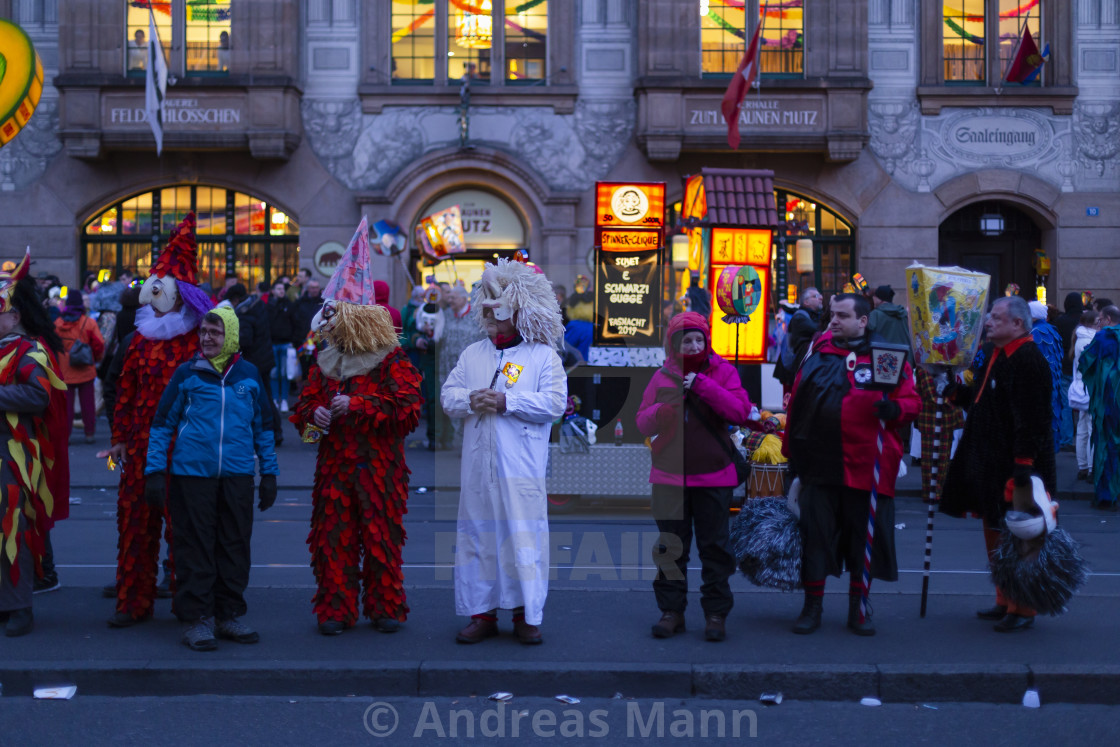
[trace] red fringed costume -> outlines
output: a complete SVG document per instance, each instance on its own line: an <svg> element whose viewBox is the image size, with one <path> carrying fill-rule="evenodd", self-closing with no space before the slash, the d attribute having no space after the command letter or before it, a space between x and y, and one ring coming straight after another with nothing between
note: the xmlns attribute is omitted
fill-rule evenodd
<svg viewBox="0 0 1120 747"><path fill-rule="evenodd" d="M138 328L131 341L117 386L118 395L112 426L112 444L124 444L125 451L118 497L118 552L116 613L137 620L147 619L153 614L159 559L160 529L165 526L165 539L171 548L171 526L166 507L161 511L151 511L144 497L146 457L149 443L149 431L165 388L179 366L193 357L199 349L196 327L211 303L193 284L197 279L197 247L194 236L195 216L189 212L176 229L141 290L140 303L167 313L163 316L143 307L137 318Z"/></svg>
<svg viewBox="0 0 1120 747"><path fill-rule="evenodd" d="M113 424L112 442L126 444L126 456L123 464L118 496L118 529L117 610L138 619L152 615L158 575L160 531L165 527L166 544L171 547L171 526L166 511L151 511L144 498L145 481L144 476L150 429L162 394L178 366L192 357L198 350L198 336L193 332L166 340L157 340L135 335L130 346L118 384L118 397Z"/></svg>
<svg viewBox="0 0 1120 747"><path fill-rule="evenodd" d="M359 597L364 583L363 614L370 619L406 620L408 609L404 595L401 553L405 537L403 525L410 472L405 462L404 437L418 425L421 410L420 375L400 348L395 348L371 371L339 381L327 377L315 363L291 420L301 431L312 422L317 407L330 408L330 401L339 393L351 397L347 415L335 419L319 442L309 543L318 588L313 600L318 622L339 621L348 627L357 622Z"/></svg>

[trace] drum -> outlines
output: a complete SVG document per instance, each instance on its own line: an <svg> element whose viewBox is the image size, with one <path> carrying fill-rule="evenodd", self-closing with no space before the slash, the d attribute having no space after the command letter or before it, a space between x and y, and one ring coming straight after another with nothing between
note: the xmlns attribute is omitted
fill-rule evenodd
<svg viewBox="0 0 1120 747"><path fill-rule="evenodd" d="M788 464L776 464L752 463L750 478L747 487L747 497L751 499L767 497L780 497L785 495L784 484L785 476L788 470Z"/></svg>

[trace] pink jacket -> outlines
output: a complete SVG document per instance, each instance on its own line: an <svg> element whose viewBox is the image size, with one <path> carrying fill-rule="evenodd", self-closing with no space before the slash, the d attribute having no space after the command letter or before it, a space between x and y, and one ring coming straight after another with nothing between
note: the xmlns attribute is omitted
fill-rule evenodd
<svg viewBox="0 0 1120 747"><path fill-rule="evenodd" d="M684 392L682 363L672 339L685 330L698 329L704 333L710 352L710 337L706 320L699 314L687 312L673 317L666 335L667 362L654 375L646 389L636 418L639 432L652 438L653 462L650 475L650 483L690 487L733 487L739 483L727 449L735 448L726 432L728 425L740 425L747 422L752 406L735 367L711 351L701 367L688 394Z"/></svg>

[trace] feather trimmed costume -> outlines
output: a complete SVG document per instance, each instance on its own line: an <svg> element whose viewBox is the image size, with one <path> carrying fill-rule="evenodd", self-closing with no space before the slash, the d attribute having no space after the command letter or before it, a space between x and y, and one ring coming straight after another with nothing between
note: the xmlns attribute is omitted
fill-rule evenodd
<svg viewBox="0 0 1120 747"><path fill-rule="evenodd" d="M400 348L384 308L337 303L337 316L344 318L324 334L332 343L311 367L307 383L290 419L302 431L312 424L317 407L328 408L338 393L350 397L346 415L334 419L319 441L312 504L311 530L307 540L317 587L312 603L319 622L338 621L349 627L358 620L360 596L363 614L370 619L406 620L408 609L403 583L402 550L406 535L403 527L410 471L405 462L404 437L418 425L421 409L420 374ZM358 339L357 334L382 327L388 329L386 339ZM359 320L370 313L378 316L373 322ZM325 308L336 308L332 301Z"/></svg>
<svg viewBox="0 0 1120 747"><path fill-rule="evenodd" d="M11 586L19 584L21 571L18 559L22 545L29 549L35 565L42 559L46 533L55 522L68 516L69 476L65 430L65 385L58 376L57 364L51 352L36 340L14 333L0 341L0 403L6 430L0 468L0 551L7 562Z"/></svg>

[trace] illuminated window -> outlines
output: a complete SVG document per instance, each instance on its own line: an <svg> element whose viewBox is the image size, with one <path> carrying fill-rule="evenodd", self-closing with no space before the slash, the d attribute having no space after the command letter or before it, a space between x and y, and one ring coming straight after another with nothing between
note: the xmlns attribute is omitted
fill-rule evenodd
<svg viewBox="0 0 1120 747"><path fill-rule="evenodd" d="M999 85L1007 71L1011 60L1018 48L1025 29L1029 29L1033 40L1040 50L1044 48L1041 25L1042 0L942 0L942 22L944 81L951 84ZM998 54L993 58L989 53L987 42L994 34L998 39Z"/></svg>
<svg viewBox="0 0 1120 747"><path fill-rule="evenodd" d="M125 63L127 73L140 74L146 71L148 62L149 24L150 17L154 17L160 42L169 71L173 73L199 76L228 74L230 66L231 30L231 0L126 0ZM172 60L170 54L172 48L177 46L175 33L185 33L183 53Z"/></svg>
<svg viewBox="0 0 1120 747"><path fill-rule="evenodd" d="M500 82L511 85L540 83L547 80L547 52L548 0L394 0L391 5L390 27L392 84L436 83L455 85L468 78L473 86Z"/></svg>
<svg viewBox="0 0 1120 747"><path fill-rule="evenodd" d="M392 71L393 82L433 82L435 75L435 7L433 3L422 4L410 1L394 1L392 5L391 21Z"/></svg>
<svg viewBox="0 0 1120 747"><path fill-rule="evenodd" d="M177 185L135 195L109 206L88 220L83 227L82 274L106 269L115 277L124 269L130 269L142 277L147 275L155 252L162 251L171 232L191 210L197 215L196 237L198 248L199 281L219 290L231 270L250 289L260 282L271 282L278 277L294 275L299 269L299 225L284 211L255 196L208 185ZM153 247L152 234L159 236Z"/></svg>
<svg viewBox="0 0 1120 747"><path fill-rule="evenodd" d="M855 272L853 228L851 224L835 211L811 198L783 190L775 190L776 201L786 223L786 283L798 286L798 298L808 287L817 287L826 297L839 292ZM812 272L798 274L796 266L795 245L798 238L812 239L814 259ZM777 245L773 254L775 263L781 260Z"/></svg>
<svg viewBox="0 0 1120 747"><path fill-rule="evenodd" d="M169 55L172 44L172 8L169 2L157 2L149 9L149 0L126 0L126 24L125 53L126 71L131 72L143 72L147 70L150 23L150 16L154 18L165 60L169 64L170 60Z"/></svg>
<svg viewBox="0 0 1120 747"><path fill-rule="evenodd" d="M760 41L760 74L765 77L801 77L803 73L804 25L803 8L804 0L765 1L737 0L699 0L701 55L701 70L704 75L716 76L734 74L745 52L745 48L755 28L753 23L748 27L746 19L757 7L760 21L763 25Z"/></svg>
<svg viewBox="0 0 1120 747"><path fill-rule="evenodd" d="M231 2L218 2L214 0L186 0L185 15L186 55L186 74L228 73L230 65L231 29Z"/></svg>
<svg viewBox="0 0 1120 747"><path fill-rule="evenodd" d="M506 80L512 83L530 83L544 80L547 55L547 2L532 3L521 0L505 0L505 54Z"/></svg>
<svg viewBox="0 0 1120 747"><path fill-rule="evenodd" d="M448 81L453 82L468 77L473 85L489 82L491 70L491 58L494 36L493 10L491 0L452 0L448 20Z"/></svg>

